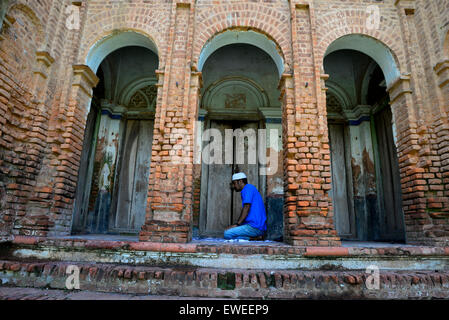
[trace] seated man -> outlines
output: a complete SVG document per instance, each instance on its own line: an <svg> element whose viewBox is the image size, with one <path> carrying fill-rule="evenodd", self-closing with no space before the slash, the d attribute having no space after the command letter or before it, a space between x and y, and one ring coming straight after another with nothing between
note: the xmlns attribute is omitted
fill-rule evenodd
<svg viewBox="0 0 449 320"><path fill-rule="evenodd" d="M237 224L232 225L225 230L224 234L224 238L228 240L233 239L241 239L245 240L262 239L267 229L266 220L266 213L264 203L262 198L256 187L248 183L246 175L242 173L233 174L232 181L234 188L237 192L241 192L242 206L242 210L239 218Z"/></svg>

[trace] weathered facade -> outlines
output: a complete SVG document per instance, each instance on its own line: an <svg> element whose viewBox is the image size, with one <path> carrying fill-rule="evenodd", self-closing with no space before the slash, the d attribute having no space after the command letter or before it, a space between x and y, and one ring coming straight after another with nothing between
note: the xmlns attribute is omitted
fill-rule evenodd
<svg viewBox="0 0 449 320"><path fill-rule="evenodd" d="M9 241L18 236L50 237L77 234L138 234L140 242L190 242L193 235L216 236L238 215L239 199L229 188L230 175L237 170L245 170L264 195L268 212L269 236L295 246L341 246L341 240L393 241L440 247L449 243L449 0L338 0L170 1L101 1L3 0L1 4L0 65L0 242ZM237 167L235 149L225 166L203 160L212 158L203 132L249 129L267 129L268 138L255 137L257 148L244 147L258 157L255 165L247 162ZM264 155L269 155L271 172L262 174Z"/></svg>

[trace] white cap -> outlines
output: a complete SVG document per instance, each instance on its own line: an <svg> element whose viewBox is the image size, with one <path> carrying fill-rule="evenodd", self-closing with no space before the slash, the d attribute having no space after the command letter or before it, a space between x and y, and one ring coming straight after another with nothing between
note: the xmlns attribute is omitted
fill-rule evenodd
<svg viewBox="0 0 449 320"><path fill-rule="evenodd" d="M237 173L232 176L232 181L240 180L245 179L248 177L243 173Z"/></svg>

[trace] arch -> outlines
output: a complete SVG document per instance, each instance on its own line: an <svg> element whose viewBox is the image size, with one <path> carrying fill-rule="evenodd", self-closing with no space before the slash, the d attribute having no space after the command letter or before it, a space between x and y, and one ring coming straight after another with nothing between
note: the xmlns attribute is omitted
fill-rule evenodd
<svg viewBox="0 0 449 320"><path fill-rule="evenodd" d="M132 97L136 92L144 88L149 86L154 85L158 82L156 78L145 77L132 82L125 88L123 90L120 94L119 99L119 103L125 106L129 104Z"/></svg>
<svg viewBox="0 0 449 320"><path fill-rule="evenodd" d="M235 29L231 29L218 34L205 44L200 54L198 62L198 70L201 71L208 58L217 50L227 45L239 43L248 44L255 46L266 52L273 60L278 70L280 77L284 71L284 60L279 52L280 50L276 43L261 33L250 30L244 31Z"/></svg>
<svg viewBox="0 0 449 320"><path fill-rule="evenodd" d="M388 86L400 77L400 69L399 71L397 60L390 49L380 41L372 37L362 34L349 34L341 37L331 43L328 47L324 55L324 57L336 51L347 49L361 52L372 58L381 68L384 74Z"/></svg>
<svg viewBox="0 0 449 320"><path fill-rule="evenodd" d="M269 100L265 90L252 80L246 78L238 77L227 77L210 85L205 91L205 93L201 103L201 107L207 109L213 105L212 101L216 100L218 95L230 88L237 86L244 89L249 95L249 100L255 102L254 105L250 106L256 109L266 107L269 105Z"/></svg>
<svg viewBox="0 0 449 320"><path fill-rule="evenodd" d="M152 51L159 57L158 50L153 40L144 34L134 31L126 30L121 31L115 31L107 36L104 37L92 46L86 58L86 65L88 66L96 73L103 60L111 53L121 48L132 46L144 47Z"/></svg>

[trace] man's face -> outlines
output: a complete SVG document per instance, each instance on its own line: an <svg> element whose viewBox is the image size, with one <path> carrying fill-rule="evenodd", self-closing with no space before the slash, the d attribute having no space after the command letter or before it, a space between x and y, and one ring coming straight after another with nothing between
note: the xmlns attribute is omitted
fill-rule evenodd
<svg viewBox="0 0 449 320"><path fill-rule="evenodd" d="M243 181L241 180L237 180L239 181L233 181L233 186L235 191L239 192L242 191L242 190L244 186L243 185Z"/></svg>

